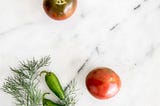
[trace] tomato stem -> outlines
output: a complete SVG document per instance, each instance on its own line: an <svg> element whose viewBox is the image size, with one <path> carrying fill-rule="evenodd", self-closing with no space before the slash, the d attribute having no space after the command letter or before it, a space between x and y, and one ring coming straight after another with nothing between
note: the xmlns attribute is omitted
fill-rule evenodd
<svg viewBox="0 0 160 106"><path fill-rule="evenodd" d="M55 4L59 5L63 5L67 3L66 0L55 0Z"/></svg>

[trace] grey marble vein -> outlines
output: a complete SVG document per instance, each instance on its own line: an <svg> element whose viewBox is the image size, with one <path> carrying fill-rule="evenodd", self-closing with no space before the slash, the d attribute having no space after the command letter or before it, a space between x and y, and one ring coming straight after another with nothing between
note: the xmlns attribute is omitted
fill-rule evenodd
<svg viewBox="0 0 160 106"><path fill-rule="evenodd" d="M136 7L135 6L133 10L136 10L140 8L141 6L141 4L138 4Z"/></svg>
<svg viewBox="0 0 160 106"><path fill-rule="evenodd" d="M96 46L89 56L84 62L78 70L77 73L76 77L78 74L80 74L80 73L89 61L94 55L95 53L99 54L98 46Z"/></svg>
<svg viewBox="0 0 160 106"><path fill-rule="evenodd" d="M16 26L12 28L9 28L8 30L0 32L0 39L9 33L13 32L22 28L26 26L29 26L33 24L33 22L29 22L22 24L23 25Z"/></svg>
<svg viewBox="0 0 160 106"><path fill-rule="evenodd" d="M116 24L109 29L111 31L115 29L117 27L118 27L119 24L118 23Z"/></svg>

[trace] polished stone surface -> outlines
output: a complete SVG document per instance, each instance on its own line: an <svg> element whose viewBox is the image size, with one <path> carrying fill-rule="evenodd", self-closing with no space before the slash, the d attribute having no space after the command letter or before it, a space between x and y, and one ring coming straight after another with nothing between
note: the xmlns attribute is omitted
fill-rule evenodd
<svg viewBox="0 0 160 106"><path fill-rule="evenodd" d="M23 60L34 57L37 58L44 56L50 55L53 60L48 70L54 71L58 76L65 87L74 77L77 81L78 94L79 100L76 106L150 106L160 106L159 97L160 99L160 85L159 83L160 79L159 74L160 76L160 0L100 0L96 1L90 0L78 0L78 8L72 17L64 21L55 21L49 18L45 13L42 7L42 0L3 0L0 4L0 86L3 84L4 80L10 73L9 66L17 66L19 60ZM89 71L96 67L100 67L101 66L112 68L121 77L122 83L122 87L119 93L111 99L107 100L98 100L92 97L88 92L85 86L85 78ZM14 106L14 101L12 97L0 91L0 100L2 106Z"/></svg>

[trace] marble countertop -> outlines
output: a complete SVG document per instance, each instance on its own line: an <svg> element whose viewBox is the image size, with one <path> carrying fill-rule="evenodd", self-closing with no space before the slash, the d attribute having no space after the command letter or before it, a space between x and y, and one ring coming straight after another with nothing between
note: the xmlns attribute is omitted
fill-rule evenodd
<svg viewBox="0 0 160 106"><path fill-rule="evenodd" d="M160 0L100 0L96 1L90 0L78 0L78 8L72 17L64 21L55 21L49 18L44 12L42 5L43 0L3 0L0 4L0 86L3 84L4 80L10 73L9 66L17 66L19 60L23 60L34 57L37 58L44 56L50 55L52 59L52 62L49 69L54 71L59 77L63 85L67 85L73 78L76 78L78 84L79 92L78 94L79 100L76 106L150 106L160 106L159 98L160 100L160 76L159 78L160 72ZM103 66L111 68L121 77L122 83L122 87L119 93L113 98L106 100L98 100L92 97L88 92L85 86L85 78L88 72L94 68L99 66ZM0 90L0 100L2 106L13 106L13 98ZM80 69L79 73L76 72Z"/></svg>

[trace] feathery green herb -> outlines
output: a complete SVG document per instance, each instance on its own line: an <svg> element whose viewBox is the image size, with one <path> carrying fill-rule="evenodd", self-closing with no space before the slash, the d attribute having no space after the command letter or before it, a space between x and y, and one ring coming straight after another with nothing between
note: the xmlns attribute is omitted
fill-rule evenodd
<svg viewBox="0 0 160 106"><path fill-rule="evenodd" d="M4 84L2 88L3 91L10 94L15 98L16 102L16 106L41 106L42 102L42 95L41 90L39 90L37 86L38 86L39 83L38 76L39 73L38 72L39 69L48 65L49 65L50 61L50 57L44 57L39 60L35 60L34 58L31 60L24 61L20 62L20 66L17 68L10 68L13 73L14 73L13 76L9 76Z"/></svg>
<svg viewBox="0 0 160 106"><path fill-rule="evenodd" d="M78 100L77 101L76 93L77 89L76 88L76 84L77 84L75 79L73 79L67 86L64 90L65 94L65 99L64 100L60 100L59 103L64 104L66 106L75 106L75 104L76 104Z"/></svg>

